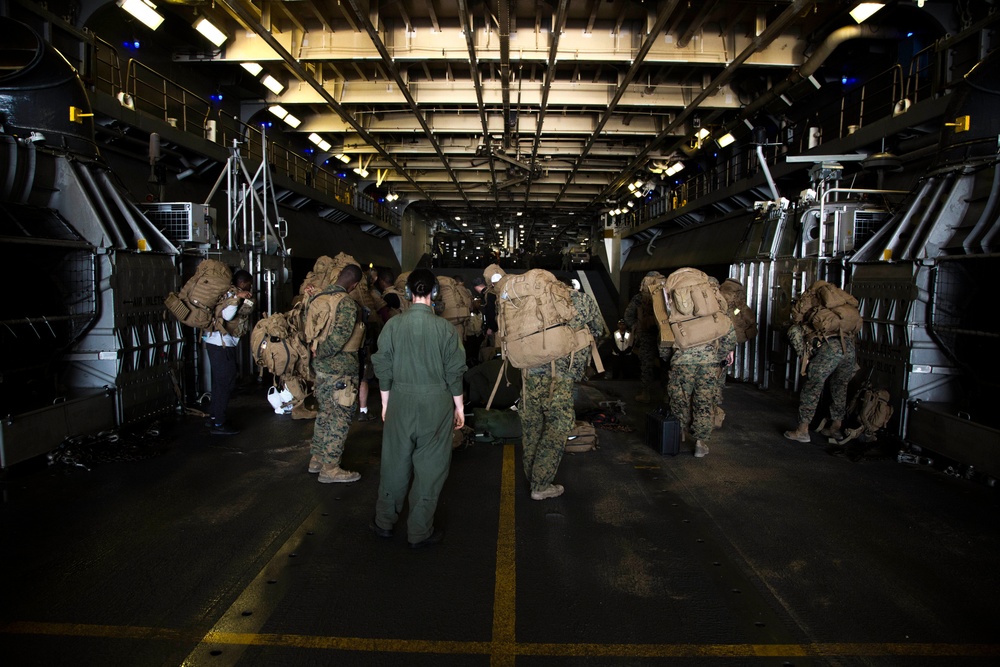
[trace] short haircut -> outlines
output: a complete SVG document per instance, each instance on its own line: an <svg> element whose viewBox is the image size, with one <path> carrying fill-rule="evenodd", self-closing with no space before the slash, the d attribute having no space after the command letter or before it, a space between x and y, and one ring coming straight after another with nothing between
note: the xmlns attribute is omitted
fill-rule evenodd
<svg viewBox="0 0 1000 667"><path fill-rule="evenodd" d="M362 276L362 272L360 266L353 264L349 264L343 268L337 281L338 284L345 285L353 283L360 283Z"/></svg>
<svg viewBox="0 0 1000 667"><path fill-rule="evenodd" d="M377 272L377 276L378 280L388 285L392 285L395 281L396 277L394 273L390 268L386 267L378 267Z"/></svg>
<svg viewBox="0 0 1000 667"><path fill-rule="evenodd" d="M247 270L239 269L233 273L232 284L237 287L247 286L248 287L252 287L253 281L253 277Z"/></svg>
<svg viewBox="0 0 1000 667"><path fill-rule="evenodd" d="M411 294L416 297L425 297L430 296L436 283L436 279L433 273L429 270L425 268L419 268L412 271L407 280L407 285L410 289Z"/></svg>

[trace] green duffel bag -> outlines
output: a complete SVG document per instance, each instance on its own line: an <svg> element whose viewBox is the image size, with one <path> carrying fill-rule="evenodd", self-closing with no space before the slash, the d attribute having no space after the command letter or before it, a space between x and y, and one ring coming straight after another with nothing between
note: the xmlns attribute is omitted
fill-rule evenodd
<svg viewBox="0 0 1000 667"><path fill-rule="evenodd" d="M492 442L498 440L521 438L522 434L520 418L518 412L509 409L501 410L487 410L483 408L474 408L474 427L477 441L484 442Z"/></svg>

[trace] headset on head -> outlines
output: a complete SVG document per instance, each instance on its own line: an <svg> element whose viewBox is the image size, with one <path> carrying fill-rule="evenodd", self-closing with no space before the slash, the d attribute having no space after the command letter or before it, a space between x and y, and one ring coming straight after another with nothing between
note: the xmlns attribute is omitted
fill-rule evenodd
<svg viewBox="0 0 1000 667"><path fill-rule="evenodd" d="M439 285L436 279L429 295L432 301L435 301L437 299L439 292ZM407 283L404 288L404 296L407 301L413 301L413 295L410 287L407 280Z"/></svg>

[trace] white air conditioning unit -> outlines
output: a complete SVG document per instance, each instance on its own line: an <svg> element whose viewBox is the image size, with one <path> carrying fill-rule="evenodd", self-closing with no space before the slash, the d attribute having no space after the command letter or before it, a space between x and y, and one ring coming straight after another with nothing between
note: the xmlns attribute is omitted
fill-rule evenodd
<svg viewBox="0 0 1000 667"><path fill-rule="evenodd" d="M140 204L140 208L149 220L169 239L174 242L211 243L212 234L212 224L215 218L215 208L202 204L183 202L156 202Z"/></svg>

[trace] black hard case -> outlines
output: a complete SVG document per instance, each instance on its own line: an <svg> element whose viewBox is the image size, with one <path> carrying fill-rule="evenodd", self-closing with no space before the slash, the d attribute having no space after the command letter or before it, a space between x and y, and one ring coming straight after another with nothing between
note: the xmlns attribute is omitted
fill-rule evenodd
<svg viewBox="0 0 1000 667"><path fill-rule="evenodd" d="M678 455L680 447L680 424L678 419L670 413L665 406L661 406L646 414L646 443L662 455Z"/></svg>

